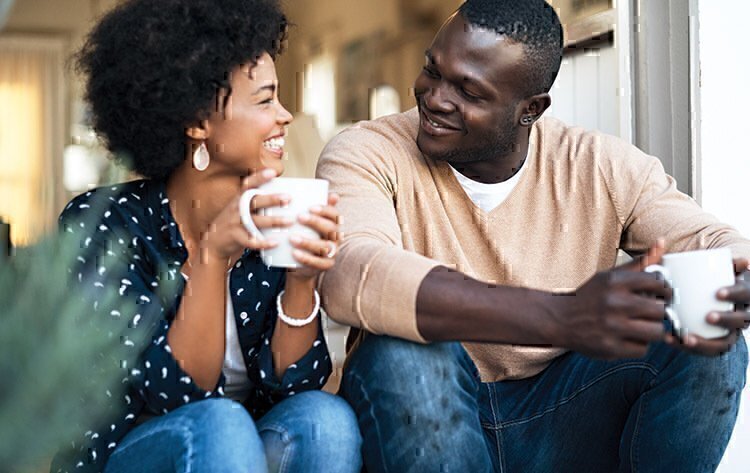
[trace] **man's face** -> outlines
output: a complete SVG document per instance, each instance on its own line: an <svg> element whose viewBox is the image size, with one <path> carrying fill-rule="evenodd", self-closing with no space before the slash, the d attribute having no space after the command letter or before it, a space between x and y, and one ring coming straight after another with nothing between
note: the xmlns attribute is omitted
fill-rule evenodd
<svg viewBox="0 0 750 473"><path fill-rule="evenodd" d="M515 150L521 112L520 103L525 79L523 64L525 55L523 46L509 41L495 32L470 26L460 14L455 14L440 30L426 53L426 64L415 83L415 93L420 114L420 126L416 143L422 153L435 160L443 160L453 163L466 163L490 160Z"/></svg>

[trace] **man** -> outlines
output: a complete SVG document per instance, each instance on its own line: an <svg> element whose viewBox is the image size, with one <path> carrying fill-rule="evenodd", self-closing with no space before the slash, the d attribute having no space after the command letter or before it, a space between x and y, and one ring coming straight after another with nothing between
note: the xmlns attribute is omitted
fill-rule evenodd
<svg viewBox="0 0 750 473"><path fill-rule="evenodd" d="M368 472L497 472L712 471L720 460L734 426L748 356L740 331L747 323L746 312L711 313L708 322L731 330L725 338L708 340L691 335L680 341L664 330L664 301L671 299L671 290L654 275L641 271L664 253L727 246L733 249L737 274L747 271L750 242L700 209L693 200L679 192L658 161L617 138L570 127L542 115L552 103L548 92L559 70L562 52L561 26L554 10L541 0L468 0L441 28L426 53L426 66L415 82L417 109L352 127L335 138L324 151L317 171L339 194L345 239L335 266L320 283L330 317L368 332L350 354L343 376L342 393L355 408L364 437L364 459ZM719 293L719 297L741 306L750 301L750 288L742 280ZM613 270L617 249L646 255Z"/></svg>

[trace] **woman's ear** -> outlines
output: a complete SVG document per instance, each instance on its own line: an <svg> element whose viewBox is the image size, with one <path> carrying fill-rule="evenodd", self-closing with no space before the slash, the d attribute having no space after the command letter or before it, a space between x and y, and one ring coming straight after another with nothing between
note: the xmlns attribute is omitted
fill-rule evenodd
<svg viewBox="0 0 750 473"><path fill-rule="evenodd" d="M191 139L197 141L205 141L210 135L210 125L207 120L201 120L189 125L186 129L186 135Z"/></svg>

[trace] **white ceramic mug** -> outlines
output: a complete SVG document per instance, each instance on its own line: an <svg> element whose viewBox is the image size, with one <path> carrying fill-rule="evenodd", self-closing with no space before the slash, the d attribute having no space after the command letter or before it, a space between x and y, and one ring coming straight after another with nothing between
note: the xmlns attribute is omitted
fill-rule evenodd
<svg viewBox="0 0 750 473"><path fill-rule="evenodd" d="M706 320L707 315L713 311L723 312L733 310L733 303L717 299L716 295L719 289L735 285L735 277L731 252L729 248L714 249L668 254L663 256L661 265L649 265L644 271L660 273L673 289L673 298L671 303L665 310L680 338L692 333L704 338L719 338L729 334L728 329L711 325Z"/></svg>
<svg viewBox="0 0 750 473"><path fill-rule="evenodd" d="M294 258L292 253L294 249L289 240L292 235L316 239L320 237L315 231L299 222L297 217L308 212L312 206L326 206L328 199L328 181L320 179L292 178L279 177L272 180L256 189L250 189L244 192L240 199L240 216L243 223L249 232L259 238L275 240L279 244L274 248L261 251L262 259L268 266L290 268L296 268L302 266ZM282 228L272 228L258 229L253 223L250 206L252 198L260 194L288 194L291 199L287 206L266 208L261 210L263 216L284 217L294 222L293 226Z"/></svg>

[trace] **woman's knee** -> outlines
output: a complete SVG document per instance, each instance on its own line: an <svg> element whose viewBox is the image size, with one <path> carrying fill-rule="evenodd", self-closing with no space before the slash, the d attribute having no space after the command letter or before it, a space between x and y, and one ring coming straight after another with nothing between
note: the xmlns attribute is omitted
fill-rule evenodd
<svg viewBox="0 0 750 473"><path fill-rule="evenodd" d="M276 406L273 411L259 422L260 429L271 471L291 471L290 467L302 465L317 466L310 471L329 471L333 472L346 471L359 471L361 460L361 437L355 414L347 402L340 397L321 391L309 391L298 394Z"/></svg>
<svg viewBox="0 0 750 473"><path fill-rule="evenodd" d="M198 409L193 418L194 452L194 460L197 466L206 466L211 471L265 471L265 456L263 450L263 445L253 420L244 407L238 403L227 399L208 399L194 404ZM203 471L199 468L195 471Z"/></svg>

